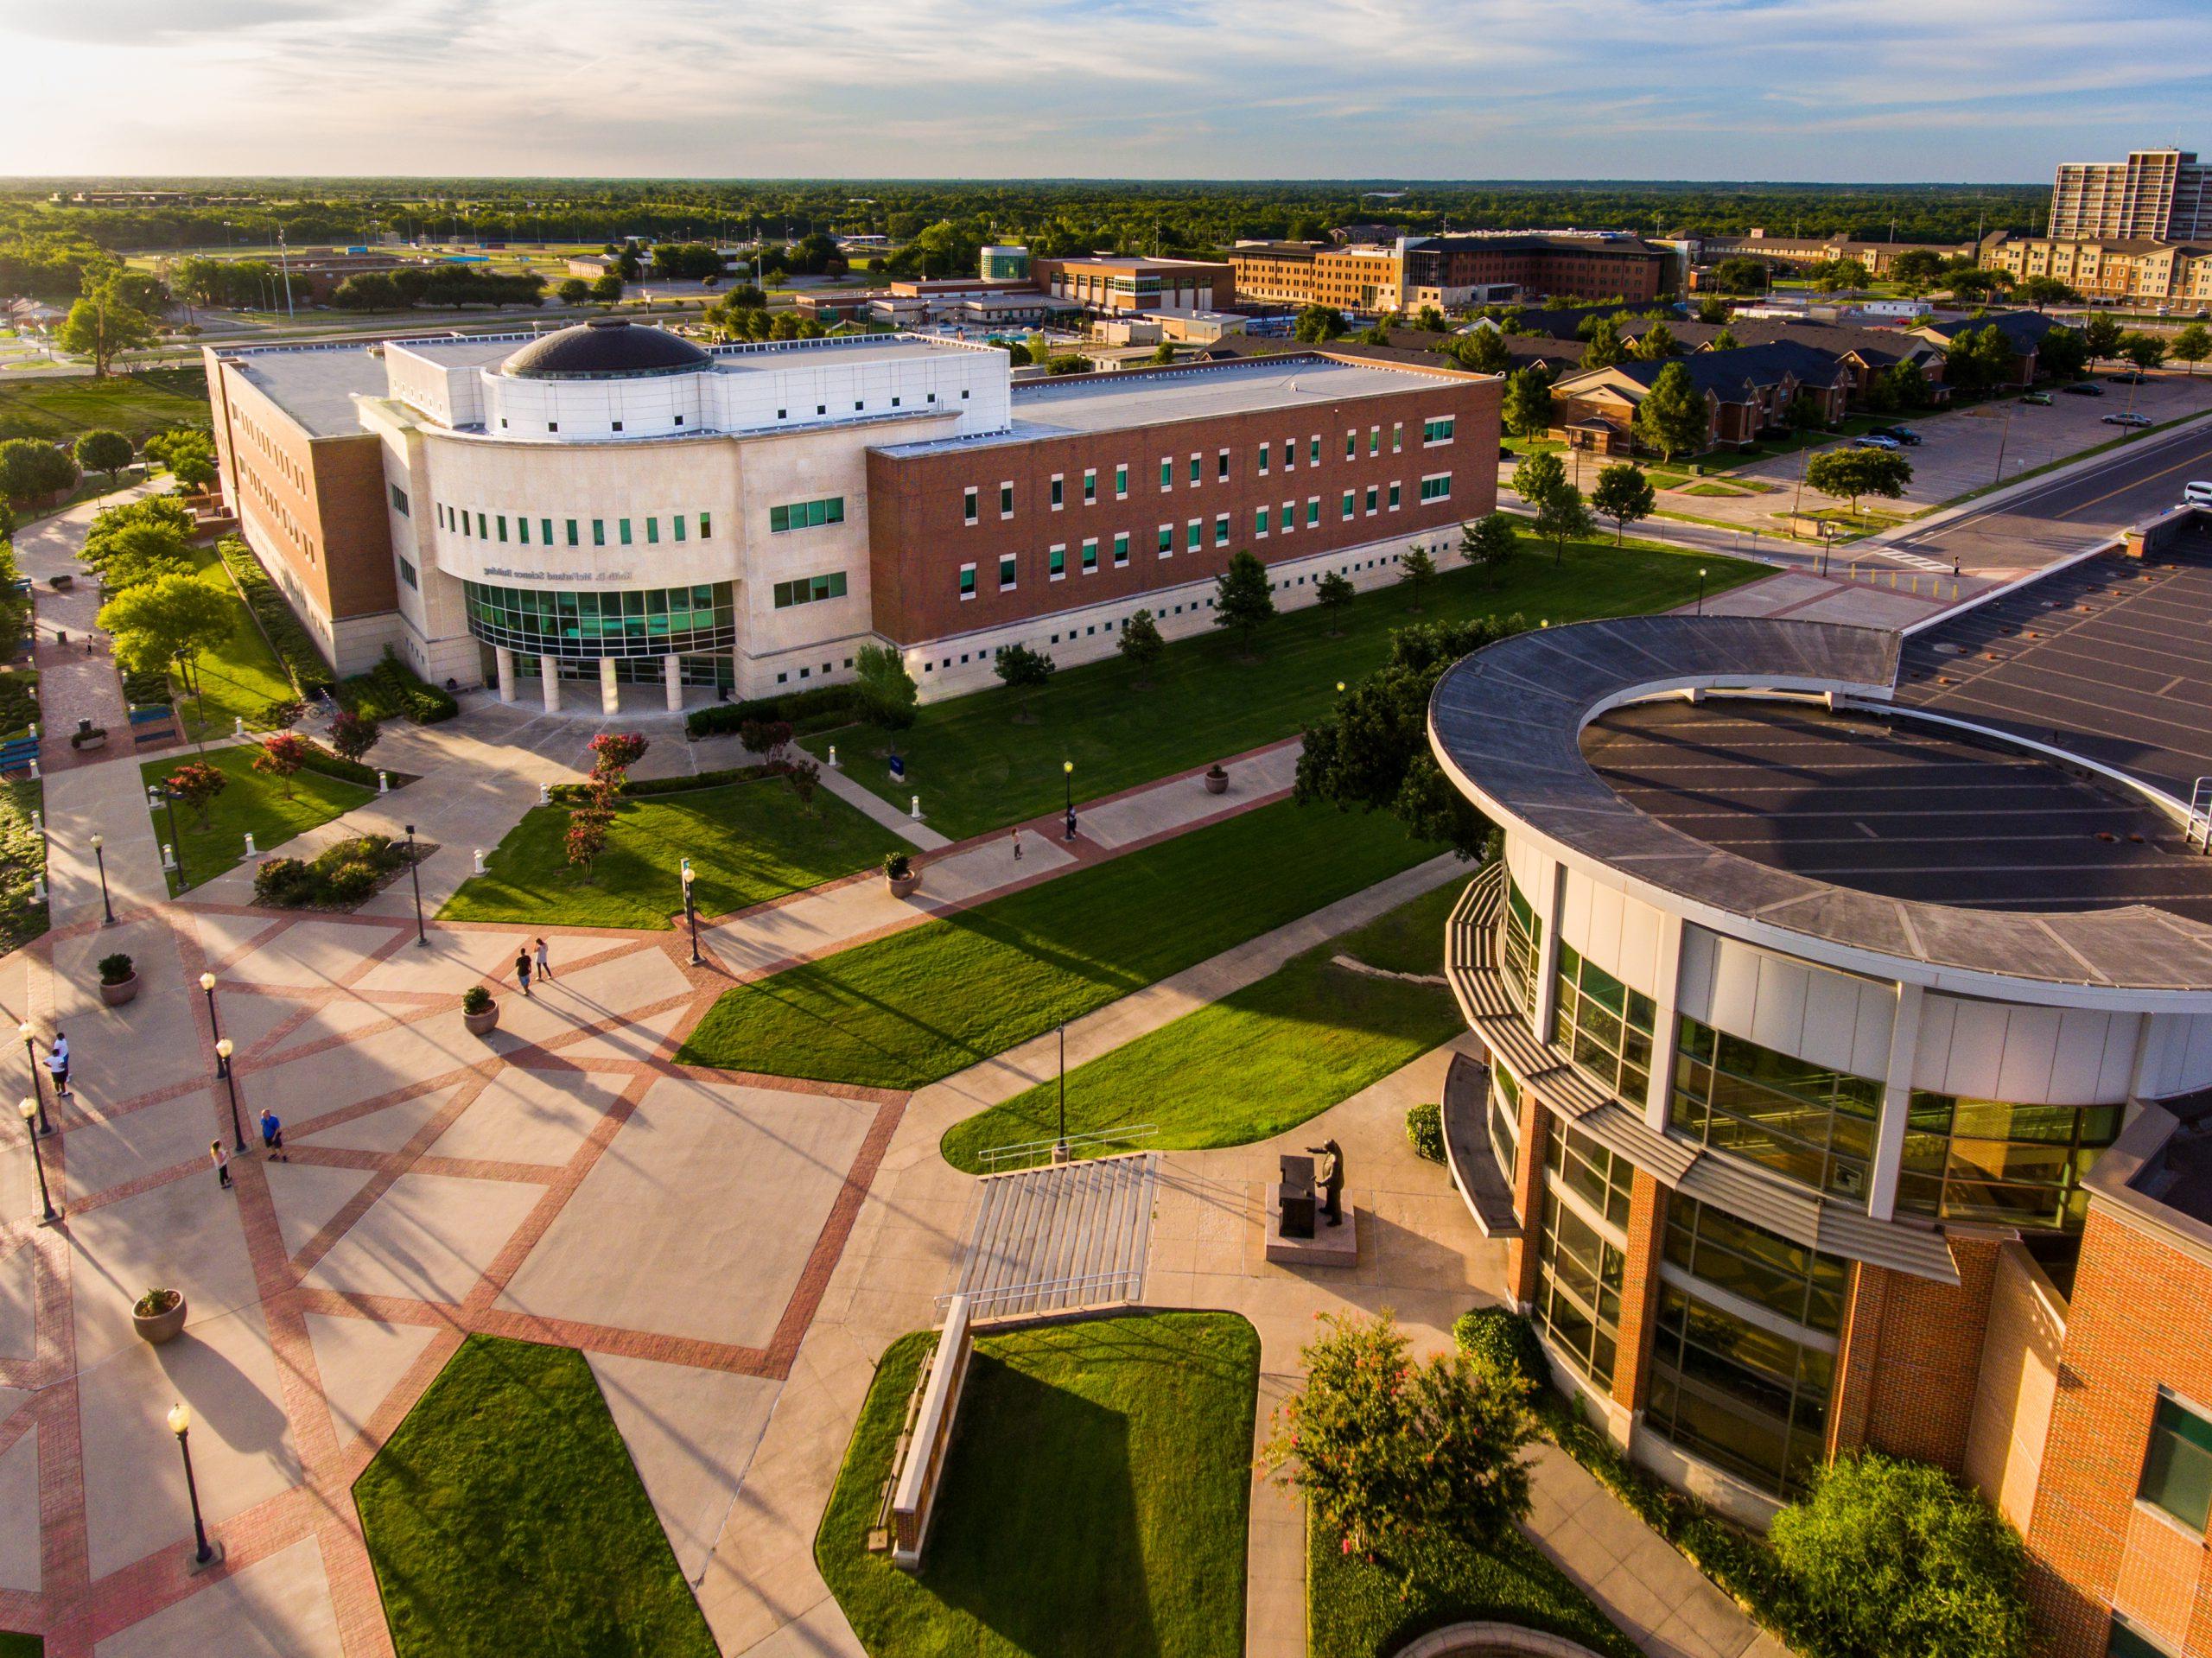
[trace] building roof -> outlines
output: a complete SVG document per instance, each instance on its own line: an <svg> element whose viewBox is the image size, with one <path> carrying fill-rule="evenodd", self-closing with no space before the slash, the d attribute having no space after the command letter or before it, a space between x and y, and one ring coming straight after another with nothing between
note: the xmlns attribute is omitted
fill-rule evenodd
<svg viewBox="0 0 2212 1658"><path fill-rule="evenodd" d="M1429 705L1430 745L1463 792L1494 819L1518 823L1696 919L1748 937L1820 941L1880 972L1916 962L1956 988L1986 988L1990 981L2212 995L2212 927L2142 902L2071 912L1978 909L1859 890L1710 844L1639 808L1597 773L1580 746L1584 727L1605 708L1680 688L1837 693L1879 703L1888 700L1900 657L1898 636L1882 630L1789 620L1664 615L1571 625L1523 632L1459 661L1438 683Z"/></svg>
<svg viewBox="0 0 2212 1658"><path fill-rule="evenodd" d="M628 378L695 372L709 365L708 354L697 345L663 328L634 324L623 318L606 316L553 332L519 349L506 359L500 372L517 378L567 379Z"/></svg>
<svg viewBox="0 0 2212 1658"><path fill-rule="evenodd" d="M384 358L367 346L357 343L218 354L224 366L270 398L313 439L358 435L362 429L354 403L356 396L383 397L389 389Z"/></svg>
<svg viewBox="0 0 2212 1658"><path fill-rule="evenodd" d="M2060 325L2040 312L2015 310L1986 314L1981 316L1920 323L1914 331L1923 335L1933 334L1949 343L1966 334L1979 333L1993 325L2013 342L2017 351L2023 354L2034 349L2049 333Z"/></svg>
<svg viewBox="0 0 2212 1658"><path fill-rule="evenodd" d="M2212 1262L2212 1091L2145 1104L2083 1178L2093 1197L2115 1205L2164 1237L2203 1260Z"/></svg>
<svg viewBox="0 0 2212 1658"><path fill-rule="evenodd" d="M1558 390L1572 389L1579 378L1609 374L1623 377L1647 391L1670 364L1681 364L1698 391L1709 392L1721 402L1741 401L1747 389L1778 384L1784 377L1793 377L1801 383L1832 384L1841 365L1837 353L1794 341L1777 341L1721 351L1701 351L1660 360L1630 359L1606 369L1584 370L1561 379Z"/></svg>

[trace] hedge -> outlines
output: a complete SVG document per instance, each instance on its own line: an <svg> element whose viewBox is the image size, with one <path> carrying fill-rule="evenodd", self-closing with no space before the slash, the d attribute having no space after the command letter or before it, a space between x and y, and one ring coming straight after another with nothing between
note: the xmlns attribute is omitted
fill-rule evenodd
<svg viewBox="0 0 2212 1658"><path fill-rule="evenodd" d="M243 539L231 535L218 542L217 551L246 603L301 695L305 697L334 684L336 677L313 638Z"/></svg>
<svg viewBox="0 0 2212 1658"><path fill-rule="evenodd" d="M783 774L784 767L763 765L712 770L695 774L626 780L618 791L621 798L674 794L764 779ZM563 784L551 786L548 794L553 803L569 805L583 804L590 796L590 785L584 784Z"/></svg>
<svg viewBox="0 0 2212 1658"><path fill-rule="evenodd" d="M835 684L776 696L713 705L690 712L686 718L686 737L695 740L704 736L734 734L749 721L790 723L798 735L849 722L864 707L861 688L855 684Z"/></svg>
<svg viewBox="0 0 2212 1658"><path fill-rule="evenodd" d="M350 712L379 721L403 716L417 724L434 724L456 716L459 711L458 701L441 688L430 686L388 650L371 671L340 681L334 691L338 702Z"/></svg>
<svg viewBox="0 0 2212 1658"><path fill-rule="evenodd" d="M365 763L349 760L309 740L305 745L302 763L303 767L373 790L378 785L378 768ZM397 788L416 779L412 775L386 771L384 774L391 787Z"/></svg>

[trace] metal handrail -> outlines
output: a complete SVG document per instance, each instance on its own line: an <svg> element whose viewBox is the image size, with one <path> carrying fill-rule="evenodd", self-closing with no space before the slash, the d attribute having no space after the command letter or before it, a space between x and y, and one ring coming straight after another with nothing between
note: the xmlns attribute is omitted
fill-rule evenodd
<svg viewBox="0 0 2212 1658"><path fill-rule="evenodd" d="M1008 1144L985 1149L978 1154L978 1162L990 1168L1001 1160L1047 1155L1063 1144L1071 1148L1120 1141L1136 1142L1154 1135L1159 1132L1156 1125L1144 1124L1120 1129L1103 1130L1068 1136L1064 1141L1057 1138Z"/></svg>
<svg viewBox="0 0 2212 1658"><path fill-rule="evenodd" d="M958 1295L964 1295L969 1303L971 1318L976 1315L976 1309L988 1303L1040 1298L1107 1285L1141 1283L1143 1274L1141 1267L1052 1280L1027 1281L984 1291L945 1292L934 1298L940 1312Z"/></svg>

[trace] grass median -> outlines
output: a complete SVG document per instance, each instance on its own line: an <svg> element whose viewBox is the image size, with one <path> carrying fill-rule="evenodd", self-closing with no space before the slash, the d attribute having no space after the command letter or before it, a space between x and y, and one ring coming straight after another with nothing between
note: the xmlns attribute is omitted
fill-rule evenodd
<svg viewBox="0 0 2212 1658"><path fill-rule="evenodd" d="M558 804L532 808L486 859L487 873L466 881L440 911L441 919L665 930L682 909L679 860L693 860L695 900L702 917L727 913L865 868L906 842L824 790L805 808L785 780L772 778L625 800L616 810L606 848L588 878L567 860L565 844L571 810Z"/></svg>
<svg viewBox="0 0 2212 1658"><path fill-rule="evenodd" d="M143 785L154 785L188 761L201 760L224 773L227 786L213 798L204 826L198 813L179 802L174 809L183 880L172 871L168 880L173 893L181 893L214 879L245 859L245 837L251 833L259 854L268 854L298 835L340 816L375 798L373 790L303 767L292 777L289 798L278 780L252 770L252 764L264 750L257 743L209 750L203 755L182 749L141 765ZM168 841L171 819L168 804L154 811L153 824L157 840Z"/></svg>
<svg viewBox="0 0 2212 1658"><path fill-rule="evenodd" d="M1260 1340L1243 1318L1217 1312L1101 1318L978 1337L920 1571L910 1574L864 1548L930 1337L921 1332L894 1342L879 1365L815 1542L816 1562L870 1658L1052 1654L1063 1658L1236 1658L1243 1652L1248 1511Z"/></svg>
<svg viewBox="0 0 2212 1658"><path fill-rule="evenodd" d="M1334 615L1314 607L1283 613L1263 627L1249 662L1242 646L1219 631L1171 645L1160 663L1141 677L1118 657L1061 671L1031 703L1001 688L923 706L914 726L896 737L907 778L894 782L880 758L890 746L882 734L826 733L806 742L817 755L838 741L848 774L903 810L918 792L932 826L957 839L1060 810L1064 761L1072 760L1077 799L1099 797L1294 735L1329 711L1337 682L1362 678L1387 660L1391 632L1409 625L1516 613L1554 623L1671 609L1696 597L1700 567L1713 594L1770 569L1707 551L1633 543L1618 549L1603 537L1567 543L1562 561L1524 534L1524 545L1493 586L1462 565L1437 577L1417 615L1396 586L1363 593ZM1026 706L1033 706L1036 724L1014 722ZM1041 632L1029 642L1052 653Z"/></svg>
<svg viewBox="0 0 2212 1658"><path fill-rule="evenodd" d="M1251 1144L1294 1128L1458 1035L1465 1027L1447 988L1338 965L1338 956L1389 973L1440 975L1446 919L1465 882L1453 880L1362 928L1300 955L1273 974L1072 1070L1066 1077L1067 1131L1072 1135L1144 1124L1157 1129L1144 1148L1200 1148ZM1049 1140L1058 1132L1058 1079L1037 1086L954 1126L942 1139L944 1159L968 1172L983 1173L981 1154L988 1148ZM1105 1141L1094 1148L1101 1155L1128 1149Z"/></svg>
<svg viewBox="0 0 2212 1658"><path fill-rule="evenodd" d="M217 647L201 653L194 661L192 675L197 693L180 696L178 705L188 740L229 736L240 718L251 730L267 727L263 711L273 702L293 700L297 695L288 674L238 592L219 557L209 548L194 549L194 579L225 598L231 618L230 635Z"/></svg>
<svg viewBox="0 0 2212 1658"><path fill-rule="evenodd" d="M678 1056L685 1063L890 1088L918 1089L1379 881L1434 854L1392 818L1279 803L728 991L708 1013Z"/></svg>

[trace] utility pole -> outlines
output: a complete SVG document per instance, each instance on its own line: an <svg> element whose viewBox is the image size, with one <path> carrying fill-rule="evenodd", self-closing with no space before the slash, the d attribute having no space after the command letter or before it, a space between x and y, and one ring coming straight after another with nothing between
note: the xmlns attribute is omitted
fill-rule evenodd
<svg viewBox="0 0 2212 1658"><path fill-rule="evenodd" d="M280 265L283 276L283 285L288 321L296 321L291 286L289 282L288 249L285 233L280 227L278 237Z"/></svg>

